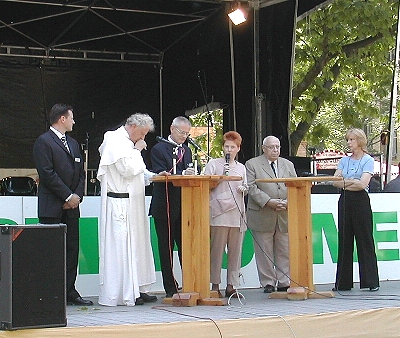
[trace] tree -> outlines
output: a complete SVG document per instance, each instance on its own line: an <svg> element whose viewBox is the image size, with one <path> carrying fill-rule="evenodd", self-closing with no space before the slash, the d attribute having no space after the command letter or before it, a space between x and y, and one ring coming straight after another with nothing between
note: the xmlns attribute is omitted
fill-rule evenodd
<svg viewBox="0 0 400 338"><path fill-rule="evenodd" d="M295 54L294 86L292 91L291 138L292 155L295 155L302 140L307 140L309 144L318 148L325 145L327 138L333 145L339 136L343 140L344 130L351 126L364 127L376 119L382 124L386 124L389 110L388 97L391 89L393 66L388 54L395 46L395 37L397 26L397 11L398 1L388 0L384 1L374 0L335 0L333 3L315 12L298 24ZM378 137L381 129L372 131L372 138Z"/></svg>
<svg viewBox="0 0 400 338"><path fill-rule="evenodd" d="M204 166L209 160L208 156L211 158L215 158L223 156L222 143L223 145L223 113L222 109L212 111L194 115L189 118L191 122L192 126L192 130L195 131L197 127L203 127L202 129L203 131L205 127L207 131L200 134L196 132L197 136L194 137L195 142L203 149L207 151L207 153L197 153L196 149L189 144L197 160Z"/></svg>

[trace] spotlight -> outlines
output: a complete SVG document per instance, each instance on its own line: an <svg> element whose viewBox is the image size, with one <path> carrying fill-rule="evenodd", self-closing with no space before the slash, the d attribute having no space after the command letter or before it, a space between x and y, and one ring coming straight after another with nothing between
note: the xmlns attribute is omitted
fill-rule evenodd
<svg viewBox="0 0 400 338"><path fill-rule="evenodd" d="M241 7L240 1L236 3L234 3L234 5L230 12L229 11L228 15L230 19L234 25L238 25L246 21L248 12L247 13L247 8Z"/></svg>

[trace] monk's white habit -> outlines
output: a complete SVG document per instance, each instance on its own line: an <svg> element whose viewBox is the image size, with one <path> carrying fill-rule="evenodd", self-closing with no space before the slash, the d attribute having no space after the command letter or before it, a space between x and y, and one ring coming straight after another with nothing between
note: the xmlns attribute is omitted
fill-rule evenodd
<svg viewBox="0 0 400 338"><path fill-rule="evenodd" d="M148 292L151 284L155 282L155 269L150 239L150 227L148 217L145 208L145 180L145 176L153 174L146 170L145 164L139 150L134 149L134 145L123 125L116 130L105 133L103 142L99 148L101 157L97 177L101 183L101 208L99 237L100 247L100 258L99 275L100 281L99 304L110 306L123 305L134 306L136 298L140 297L140 292ZM129 198L119 198L107 197L107 191L119 193L129 193Z"/></svg>

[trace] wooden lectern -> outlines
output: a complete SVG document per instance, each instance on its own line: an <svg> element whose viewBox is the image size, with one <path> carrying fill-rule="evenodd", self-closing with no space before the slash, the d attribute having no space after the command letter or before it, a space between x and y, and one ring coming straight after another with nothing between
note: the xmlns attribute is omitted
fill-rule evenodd
<svg viewBox="0 0 400 338"><path fill-rule="evenodd" d="M171 182L176 186L180 186L182 193L181 197L182 201L182 266L183 288L182 293L174 294L171 304L178 305L226 305L226 299L219 298L215 291L215 297L211 297L210 285L210 235L209 212L209 197L210 189L216 186L222 181L237 181L243 179L239 176L199 175L173 175L169 176L154 176L151 182Z"/></svg>
<svg viewBox="0 0 400 338"><path fill-rule="evenodd" d="M256 179L256 182L262 182L275 183L284 182L288 189L288 223L289 245L290 274L291 282L287 293L278 292L271 294L271 298L279 298L283 295L289 299L300 299L334 297L333 293L329 292L321 292L315 293L315 287L313 281L313 263L312 240L311 203L311 188L313 182L334 181L340 180L343 178L331 176L314 176L312 177L296 177L284 178Z"/></svg>

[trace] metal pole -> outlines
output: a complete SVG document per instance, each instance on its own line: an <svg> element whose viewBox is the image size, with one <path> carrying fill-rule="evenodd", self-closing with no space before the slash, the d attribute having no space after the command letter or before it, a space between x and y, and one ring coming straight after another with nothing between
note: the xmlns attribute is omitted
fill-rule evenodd
<svg viewBox="0 0 400 338"><path fill-rule="evenodd" d="M400 26L400 19L399 21L400 13L400 3L398 6L398 18L397 29L396 42L395 55L393 75L392 85L391 102L391 106L389 122L389 135L387 147L386 175L385 180L387 184L391 178L391 168L393 153L393 140L395 140L394 134L395 132L394 127L396 119L397 107L398 78L399 68L399 54L400 40L399 36Z"/></svg>
<svg viewBox="0 0 400 338"><path fill-rule="evenodd" d="M233 38L232 25L232 21L228 19L229 23L229 29L230 45L230 49L231 69L232 91L232 100L233 120L233 130L235 131L237 130L236 125L236 101L235 76L235 72L234 51L234 45Z"/></svg>
<svg viewBox="0 0 400 338"><path fill-rule="evenodd" d="M160 54L159 67L160 65L159 74L159 87L160 113L160 134L162 138L163 136L163 57L164 55L162 51Z"/></svg>
<svg viewBox="0 0 400 338"><path fill-rule="evenodd" d="M260 148L262 141L263 136L262 133L263 130L262 125L263 118L262 117L262 104L265 100L264 94L260 94L260 87L259 64L259 1L255 1L253 11L253 55L254 57L253 61L254 71L253 69L254 77L254 88L255 110L255 119L254 117L255 125L254 154L255 155L259 154Z"/></svg>

